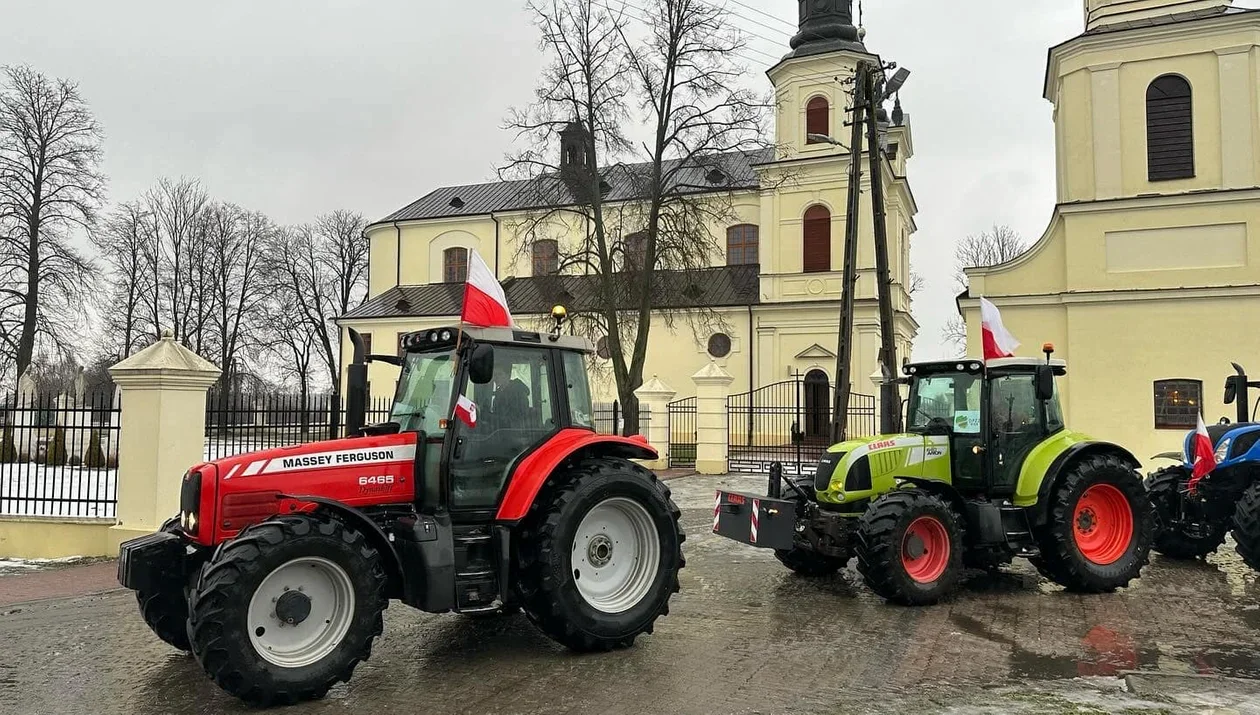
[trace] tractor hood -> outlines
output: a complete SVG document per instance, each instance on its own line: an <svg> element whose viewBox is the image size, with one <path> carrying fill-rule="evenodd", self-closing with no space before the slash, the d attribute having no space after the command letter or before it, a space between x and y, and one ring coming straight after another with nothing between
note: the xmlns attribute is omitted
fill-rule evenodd
<svg viewBox="0 0 1260 715"><path fill-rule="evenodd" d="M181 493L181 521L188 524L188 514L195 514L199 528L185 531L200 543L218 543L248 526L284 510L302 510L311 506L303 497L330 499L354 507L385 503L406 503L415 500L414 475L417 450L417 434L409 433L359 437L310 443L231 456L196 466L185 476Z"/></svg>
<svg viewBox="0 0 1260 715"><path fill-rule="evenodd" d="M819 502L843 504L867 499L891 489L896 478L928 478L949 483L951 477L949 447L949 438L943 435L895 434L846 441L832 446L820 461L815 481Z"/></svg>

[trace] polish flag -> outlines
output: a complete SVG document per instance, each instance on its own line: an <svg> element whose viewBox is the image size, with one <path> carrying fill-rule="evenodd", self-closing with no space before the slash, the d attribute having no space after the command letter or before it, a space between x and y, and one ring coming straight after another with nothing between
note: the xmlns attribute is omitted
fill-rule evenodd
<svg viewBox="0 0 1260 715"><path fill-rule="evenodd" d="M478 416L476 404L466 396L460 394L455 407L455 417L471 428L475 427L477 422Z"/></svg>
<svg viewBox="0 0 1260 715"><path fill-rule="evenodd" d="M1020 346L1020 342L1004 327L997 307L985 298L981 297L980 302L982 329L983 355L985 360L999 358L1012 357L1016 349Z"/></svg>
<svg viewBox="0 0 1260 715"><path fill-rule="evenodd" d="M468 271L461 315L461 323L483 327L512 327L512 319L505 294L501 285L476 251L471 250L468 261Z"/></svg>
<svg viewBox="0 0 1260 715"><path fill-rule="evenodd" d="M1188 483L1188 488L1191 493L1195 493L1198 483L1216 467L1215 457L1212 443L1200 413L1197 417L1197 426L1192 438L1193 469L1191 478Z"/></svg>

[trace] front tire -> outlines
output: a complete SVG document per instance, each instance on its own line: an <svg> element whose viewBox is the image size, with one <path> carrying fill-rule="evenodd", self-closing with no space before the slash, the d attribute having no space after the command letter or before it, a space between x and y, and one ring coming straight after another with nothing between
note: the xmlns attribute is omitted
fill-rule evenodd
<svg viewBox="0 0 1260 715"><path fill-rule="evenodd" d="M521 604L528 618L551 638L577 652L603 651L630 646L640 633L651 633L657 618L667 614L669 598L679 590L678 571L686 564L680 547L685 537L679 525L680 511L670 498L670 489L646 469L625 459L598 456L560 468L548 481L521 532L519 555Z"/></svg>
<svg viewBox="0 0 1260 715"><path fill-rule="evenodd" d="M1236 544L1236 550L1247 565L1260 572L1260 482L1250 487L1236 506L1233 534Z"/></svg>
<svg viewBox="0 0 1260 715"><path fill-rule="evenodd" d="M1153 547L1158 552L1171 558L1188 560L1202 558L1216 551L1225 540L1229 527L1228 520L1216 521L1206 518L1201 521L1187 521L1182 518L1182 494L1186 491L1190 475L1184 467L1176 466L1163 468L1151 474L1145 481L1146 490L1158 520Z"/></svg>
<svg viewBox="0 0 1260 715"><path fill-rule="evenodd" d="M1154 510L1134 469L1114 456L1097 455L1083 458L1065 475L1050 497L1048 522L1037 534L1040 557L1033 562L1041 573L1071 591L1086 593L1109 592L1129 584L1147 563L1154 536L1156 519Z"/></svg>
<svg viewBox="0 0 1260 715"><path fill-rule="evenodd" d="M873 592L891 602L913 606L934 604L952 594L958 587L962 570L963 536L958 516L944 499L919 489L892 491L876 499L859 520L857 544L858 569Z"/></svg>
<svg viewBox="0 0 1260 715"><path fill-rule="evenodd" d="M160 639L178 650L186 652L191 650L187 629L189 610L185 584L172 580L159 589L151 591L136 591L136 598L143 620ZM158 531L169 533L178 533L180 529L178 517L166 521Z"/></svg>
<svg viewBox="0 0 1260 715"><path fill-rule="evenodd" d="M234 539L221 545L204 569L191 597L190 635L194 654L208 675L225 691L255 706L267 706L323 697L333 684L350 679L356 665L370 656L373 639L383 631L382 613L386 607L386 578L379 553L367 543L363 535L327 514L283 516L249 527Z"/></svg>

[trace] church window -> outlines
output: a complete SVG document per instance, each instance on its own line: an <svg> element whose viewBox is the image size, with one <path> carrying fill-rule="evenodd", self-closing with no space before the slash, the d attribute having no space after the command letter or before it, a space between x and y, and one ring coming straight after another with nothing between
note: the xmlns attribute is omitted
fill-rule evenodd
<svg viewBox="0 0 1260 715"><path fill-rule="evenodd" d="M732 341L729 335L720 332L711 335L708 341L707 350L708 354L714 358L725 358L732 352Z"/></svg>
<svg viewBox="0 0 1260 715"><path fill-rule="evenodd" d="M597 357L603 360L610 360L611 354L608 339L606 336L600 336L596 342L596 353Z"/></svg>
<svg viewBox="0 0 1260 715"><path fill-rule="evenodd" d="M727 229L727 265L750 265L759 263L758 249L759 237L759 226L748 224L740 224Z"/></svg>
<svg viewBox="0 0 1260 715"><path fill-rule="evenodd" d="M639 270L643 268L646 256L647 244L648 235L646 231L639 231L630 234L625 237L625 254L626 268L630 270Z"/></svg>
<svg viewBox="0 0 1260 715"><path fill-rule="evenodd" d="M1146 96L1148 167L1148 177L1151 182L1195 177L1192 96L1191 86L1185 78L1175 75L1164 75L1154 80L1148 87Z"/></svg>
<svg viewBox="0 0 1260 715"><path fill-rule="evenodd" d="M816 205L809 208L804 214L803 245L803 272L826 272L831 270L831 214L825 206Z"/></svg>
<svg viewBox="0 0 1260 715"><path fill-rule="evenodd" d="M558 246L556 240L540 240L533 243L531 248L532 254L532 268L534 276L543 276L558 273Z"/></svg>
<svg viewBox="0 0 1260 715"><path fill-rule="evenodd" d="M808 101L806 108L807 135L814 134L825 136L830 136L829 103L825 97L817 96ZM807 143L812 144L821 142L807 137Z"/></svg>
<svg viewBox="0 0 1260 715"><path fill-rule="evenodd" d="M1195 429L1197 420L1202 408L1202 381L1185 379L1155 380L1154 387L1154 412L1156 429Z"/></svg>
<svg viewBox="0 0 1260 715"><path fill-rule="evenodd" d="M466 280L468 267L468 252L466 248L461 247L447 248L443 253L444 281L448 283L462 282Z"/></svg>

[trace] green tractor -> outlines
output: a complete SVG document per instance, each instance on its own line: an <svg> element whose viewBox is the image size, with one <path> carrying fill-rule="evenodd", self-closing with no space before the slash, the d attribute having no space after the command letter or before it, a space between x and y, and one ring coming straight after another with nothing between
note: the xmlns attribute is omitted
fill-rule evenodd
<svg viewBox="0 0 1260 715"><path fill-rule="evenodd" d="M908 384L907 433L846 441L831 447L821 458L815 474L784 478L780 464L771 469L768 497L718 491L714 511L714 533L754 546L773 549L781 563L801 575L818 576L835 572L856 554L860 572L873 592L890 601L912 606L935 603L958 588L964 568L997 569L1017 556L1029 558L1044 576L1076 592L1106 592L1127 585L1147 563L1156 525L1156 516L1146 495L1135 457L1120 446L1091 439L1065 427L1054 378L1066 373L1066 363L1050 358L1054 347L1047 345L1045 358L963 359L905 365L901 383Z"/></svg>

